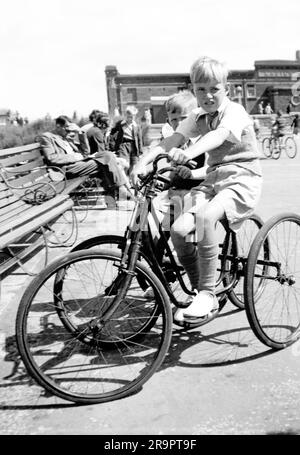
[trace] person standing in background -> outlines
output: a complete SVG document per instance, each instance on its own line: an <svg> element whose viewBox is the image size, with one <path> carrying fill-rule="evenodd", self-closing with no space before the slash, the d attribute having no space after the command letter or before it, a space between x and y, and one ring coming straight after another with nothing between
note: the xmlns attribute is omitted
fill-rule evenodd
<svg viewBox="0 0 300 455"><path fill-rule="evenodd" d="M125 119L118 121L111 131L108 142L109 151L110 150L116 153L117 157L124 159L125 163L127 163L126 169L129 175L132 168L138 161L139 156L142 154L142 139L141 128L137 124L135 120L136 115L138 112L134 106L127 106L125 113Z"/></svg>
<svg viewBox="0 0 300 455"><path fill-rule="evenodd" d="M258 140L260 137L260 123L258 118L254 116L253 117L253 125L256 137Z"/></svg>
<svg viewBox="0 0 300 455"><path fill-rule="evenodd" d="M293 134L297 136L299 135L300 131L300 121L299 114L296 114L292 122L291 126L293 129Z"/></svg>
<svg viewBox="0 0 300 455"><path fill-rule="evenodd" d="M134 199L130 186L128 178L114 153L108 150L108 141L107 134L110 122L108 114L97 110L94 116L90 115L90 117L93 121L93 126L89 128L86 134L91 155L98 163L100 166L104 166L106 172L102 179L102 184L111 190L113 196L117 199L119 198L124 199Z"/></svg>
<svg viewBox="0 0 300 455"><path fill-rule="evenodd" d="M86 124L81 127L81 131L85 132L85 133L94 125L94 121L97 115L100 114L101 111L97 109L95 109L90 113L89 118L89 123Z"/></svg>
<svg viewBox="0 0 300 455"><path fill-rule="evenodd" d="M264 113L263 102L261 101L258 105L258 112L259 114L263 114Z"/></svg>
<svg viewBox="0 0 300 455"><path fill-rule="evenodd" d="M264 109L264 113L268 115L272 114L273 112L272 108L271 107L270 103L267 103L267 104Z"/></svg>
<svg viewBox="0 0 300 455"><path fill-rule="evenodd" d="M289 114L290 114L291 110L291 102L289 102L286 108L286 113Z"/></svg>

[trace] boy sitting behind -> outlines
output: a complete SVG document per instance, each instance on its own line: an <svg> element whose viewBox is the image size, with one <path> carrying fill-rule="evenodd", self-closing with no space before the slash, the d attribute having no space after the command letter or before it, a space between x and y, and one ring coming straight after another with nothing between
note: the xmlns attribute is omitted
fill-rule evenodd
<svg viewBox="0 0 300 455"><path fill-rule="evenodd" d="M183 199L189 192L192 187L197 185L202 181L192 179L189 169L185 167L180 167L177 172L174 172L169 176L171 181L171 187L170 189L159 194L153 201L153 205L156 210L160 212L163 216L157 215L162 223L162 227L165 231L169 231L172 223L173 215L180 213L182 209ZM191 92L186 90L174 94L169 97L165 104L168 119L168 123L173 132L173 133L182 121L187 118L192 111L197 108L197 101L195 97ZM205 155L201 155L195 159L198 168L204 167ZM188 146L185 143L183 147ZM194 142L199 139L197 137Z"/></svg>

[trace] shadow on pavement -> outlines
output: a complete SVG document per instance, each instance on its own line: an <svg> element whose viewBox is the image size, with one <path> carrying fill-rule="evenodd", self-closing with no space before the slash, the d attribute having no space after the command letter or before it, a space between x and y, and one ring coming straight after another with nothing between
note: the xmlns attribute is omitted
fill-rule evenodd
<svg viewBox="0 0 300 455"><path fill-rule="evenodd" d="M197 329L189 330L174 327L171 345L163 363L158 371L165 370L172 367L197 368L204 368L219 367L248 362L274 353L273 349L268 349L257 340L249 327L233 327L229 319L229 323L225 329L216 331L215 324L208 324ZM6 337L6 354L4 361L13 363L11 373L3 378L0 384L0 389L12 390L16 387L22 387L23 393L18 401L25 400L31 404L9 404L9 401L16 401L16 395L12 393L12 400L7 400L0 402L0 410L17 410L62 408L78 406L78 404L61 402L62 403L37 403L42 400L54 397L36 384L34 380L29 377L22 362L17 348L15 336ZM222 314L218 317L240 313L240 310L233 310ZM24 385L29 396L24 391ZM9 393L5 393L6 398Z"/></svg>

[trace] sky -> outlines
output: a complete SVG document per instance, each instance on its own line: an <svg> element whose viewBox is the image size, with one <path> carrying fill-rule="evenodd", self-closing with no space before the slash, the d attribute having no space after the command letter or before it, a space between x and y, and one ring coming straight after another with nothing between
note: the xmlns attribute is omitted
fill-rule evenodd
<svg viewBox="0 0 300 455"><path fill-rule="evenodd" d="M94 109L107 110L107 96L104 70L106 65L115 65L121 74L128 74L188 72L193 61L201 55L206 55L226 62L229 69L254 69L254 60L277 59L295 60L295 51L300 48L300 0L151 0L0 0L1 11L0 22L0 108L6 108L16 111L32 120L49 114L53 117L61 114L72 115L75 110L79 116L86 116Z"/></svg>

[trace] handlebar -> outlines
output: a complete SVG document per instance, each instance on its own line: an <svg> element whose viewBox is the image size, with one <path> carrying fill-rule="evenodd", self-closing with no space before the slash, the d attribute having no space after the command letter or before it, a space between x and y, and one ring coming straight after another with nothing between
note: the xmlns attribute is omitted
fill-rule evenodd
<svg viewBox="0 0 300 455"><path fill-rule="evenodd" d="M167 177L163 177L162 174L168 172L176 171L178 166L174 165L167 167L162 168L158 170L158 162L163 159L167 159L169 161L173 161L168 158L168 154L164 153L160 153L153 161L153 169L149 174L145 175L143 175L139 174L138 177L145 185L156 173L158 177L159 175L159 180L163 181L168 184L171 180ZM197 167L197 163L193 160L190 160L183 165L187 166L191 169L195 169Z"/></svg>
<svg viewBox="0 0 300 455"><path fill-rule="evenodd" d="M169 161L173 161L169 159L168 154L164 153L160 153L153 161L153 169L155 173L157 171L158 163L161 159L166 159ZM191 169L195 169L197 167L197 163L193 160L190 160L183 164Z"/></svg>

